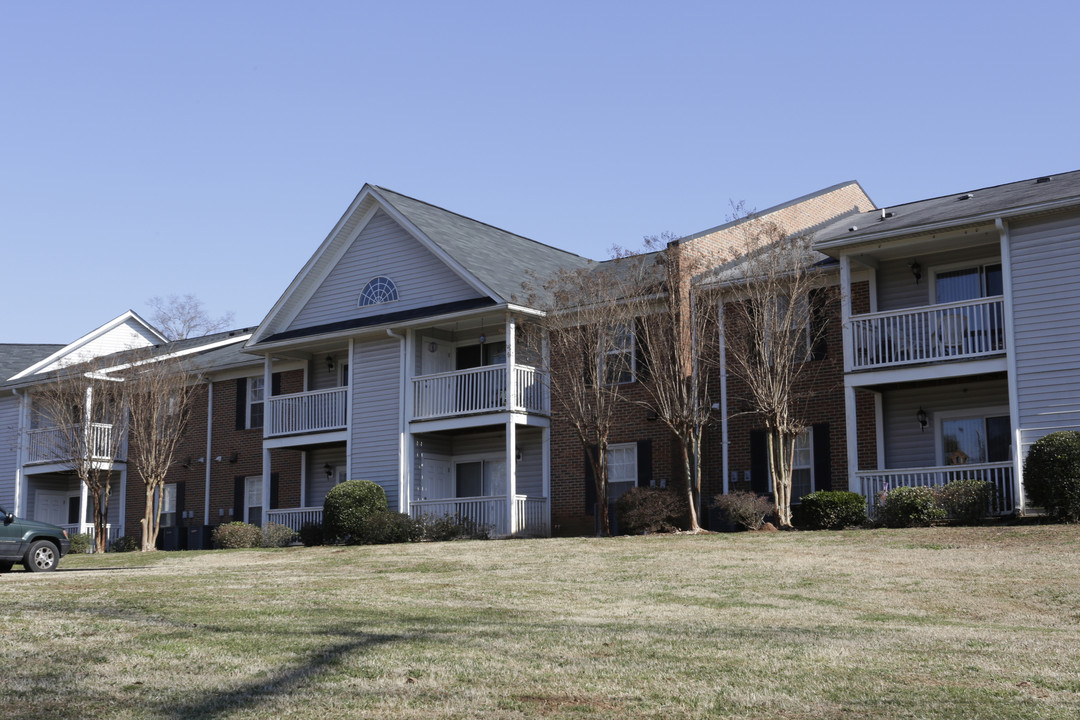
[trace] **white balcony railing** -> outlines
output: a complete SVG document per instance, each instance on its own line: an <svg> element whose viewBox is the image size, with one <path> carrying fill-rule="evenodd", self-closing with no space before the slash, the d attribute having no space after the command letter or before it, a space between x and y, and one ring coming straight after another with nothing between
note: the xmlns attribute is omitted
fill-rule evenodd
<svg viewBox="0 0 1080 720"><path fill-rule="evenodd" d="M945 303L919 308L859 315L850 318L853 371L943 360L979 358L1002 353L1006 350L1003 315L1003 299L999 296L977 300Z"/></svg>
<svg viewBox="0 0 1080 720"><path fill-rule="evenodd" d="M512 408L507 405L507 365L491 366L413 377L413 419L428 419L467 414L510 410L544 414L549 413L550 405L548 391L543 372L533 367L517 365L513 366L515 386Z"/></svg>
<svg viewBox="0 0 1080 720"><path fill-rule="evenodd" d="M434 518L450 517L460 524L487 531L493 536L521 535L548 536L547 498L529 497L521 495L515 495L517 521L513 533L507 532L507 500L505 496L494 496L438 499L415 501L410 504L410 513L415 519L424 516Z"/></svg>
<svg viewBox="0 0 1080 720"><path fill-rule="evenodd" d="M1013 467L1012 462L998 462L947 466L885 470L862 471L855 473L861 485L861 494L867 498L868 510L871 514L878 503L882 493L898 487L941 486L960 479L974 479L991 482L996 490L994 502L987 510L991 514L1010 514L1016 509Z"/></svg>
<svg viewBox="0 0 1080 720"><path fill-rule="evenodd" d="M122 437L118 447L114 441L112 424L91 423L88 432L83 433L81 424L66 426L30 429L28 433L28 464L37 463L63 462L81 458L91 459L95 461L122 460L126 459L126 443ZM83 447L87 447L90 452L84 452ZM116 458L110 457L115 450Z"/></svg>
<svg viewBox="0 0 1080 720"><path fill-rule="evenodd" d="M321 525L323 516L323 507L305 507L301 508L279 509L271 509L266 512L266 523L276 523L284 525L297 532L306 524Z"/></svg>
<svg viewBox="0 0 1080 720"><path fill-rule="evenodd" d="M345 429L347 420L348 387L338 387L329 389L269 397L265 426L265 437L303 433L320 432Z"/></svg>

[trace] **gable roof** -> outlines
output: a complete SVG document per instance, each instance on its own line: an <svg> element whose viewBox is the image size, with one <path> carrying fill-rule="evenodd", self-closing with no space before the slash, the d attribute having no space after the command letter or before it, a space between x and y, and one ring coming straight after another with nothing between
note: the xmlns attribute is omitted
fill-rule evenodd
<svg viewBox="0 0 1080 720"><path fill-rule="evenodd" d="M78 354L80 350L96 340L102 338L118 328L130 322L142 329L143 333L163 343L167 342L166 338L155 328L133 311L129 310L124 313L69 344L62 346L46 357L24 368L19 372L7 378L8 382L27 377L50 369L67 357Z"/></svg>
<svg viewBox="0 0 1080 720"><path fill-rule="evenodd" d="M517 302L532 271L541 275L568 265L587 265L590 261L577 255L523 237L385 188L367 184L263 320L248 343L248 347L280 336L327 277L368 220L381 208L385 212L475 290L495 303Z"/></svg>
<svg viewBox="0 0 1080 720"><path fill-rule="evenodd" d="M1080 171L1045 176L886 207L840 219L823 228L817 235L816 247L827 249L887 237L912 234L951 227L989 222L998 217L1010 217L1080 205Z"/></svg>

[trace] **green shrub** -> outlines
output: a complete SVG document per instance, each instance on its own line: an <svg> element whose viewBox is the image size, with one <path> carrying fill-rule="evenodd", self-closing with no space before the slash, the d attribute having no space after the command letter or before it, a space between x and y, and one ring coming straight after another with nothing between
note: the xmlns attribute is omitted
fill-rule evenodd
<svg viewBox="0 0 1080 720"><path fill-rule="evenodd" d="M995 499L996 487L990 482L973 478L955 480L945 485L938 492L940 503L950 517L962 524L976 524L987 515Z"/></svg>
<svg viewBox="0 0 1080 720"><path fill-rule="evenodd" d="M866 499L860 494L847 491L818 491L802 496L796 513L800 526L809 529L841 529L845 527L862 525L867 522Z"/></svg>
<svg viewBox="0 0 1080 720"><path fill-rule="evenodd" d="M70 553L75 554L92 552L93 542L91 535L87 533L77 533L69 536L70 544Z"/></svg>
<svg viewBox="0 0 1080 720"><path fill-rule="evenodd" d="M133 552L140 550L140 541L135 537L127 535L123 535L114 540L109 547L109 552Z"/></svg>
<svg viewBox="0 0 1080 720"><path fill-rule="evenodd" d="M752 492L740 491L735 491L730 493L717 495L713 498L713 504L722 511L733 524L747 530L759 530L764 525L765 519L774 511L774 503L765 497L759 496Z"/></svg>
<svg viewBox="0 0 1080 720"><path fill-rule="evenodd" d="M299 532L299 537L304 546L308 547L322 545L323 543L323 533L322 526L314 523L305 523L301 528Z"/></svg>
<svg viewBox="0 0 1080 720"><path fill-rule="evenodd" d="M1045 509L1050 517L1063 522L1080 522L1080 431L1063 431L1044 436L1033 444L1024 463L1023 484L1032 503Z"/></svg>
<svg viewBox="0 0 1080 720"><path fill-rule="evenodd" d="M939 501L935 488L921 487L898 487L883 494L881 502L878 507L878 519L888 528L924 527L946 518L947 514Z"/></svg>
<svg viewBox="0 0 1080 720"><path fill-rule="evenodd" d="M687 514L686 499L677 491L664 488L634 487L617 500L616 505L619 531L626 534L645 534L676 531L682 528Z"/></svg>
<svg viewBox="0 0 1080 720"><path fill-rule="evenodd" d="M388 508L386 496L382 487L372 481L358 480L350 480L336 486L327 493L324 503L323 518L323 526L324 538L331 541L362 542L364 521L375 512L386 512Z"/></svg>
<svg viewBox="0 0 1080 720"><path fill-rule="evenodd" d="M297 533L287 526L277 523L267 523L262 529L261 547L288 547L297 538Z"/></svg>
<svg viewBox="0 0 1080 720"><path fill-rule="evenodd" d="M258 526L242 522L236 521L217 526L212 533L213 542L215 547L223 549L252 548L261 546L262 540L262 532Z"/></svg>
<svg viewBox="0 0 1080 720"><path fill-rule="evenodd" d="M418 542L423 539L424 533L423 523L412 518L407 514L388 511L372 513L364 523L362 540L363 544L386 544L412 542Z"/></svg>

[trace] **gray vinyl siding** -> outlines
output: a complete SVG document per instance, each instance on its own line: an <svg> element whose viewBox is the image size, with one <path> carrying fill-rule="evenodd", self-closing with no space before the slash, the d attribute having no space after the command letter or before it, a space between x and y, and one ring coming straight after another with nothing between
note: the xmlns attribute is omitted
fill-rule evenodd
<svg viewBox="0 0 1080 720"><path fill-rule="evenodd" d="M308 367L308 391L334 388L339 386L339 369L342 363L348 362L348 355L347 350L327 353L323 352L315 353L314 357ZM326 359L328 355L334 358L335 367L332 371L328 369Z"/></svg>
<svg viewBox="0 0 1080 720"><path fill-rule="evenodd" d="M999 380L987 380L907 387L883 392L883 415L886 469L938 466L936 450L935 413L978 408L1008 406L1008 382L1003 378ZM928 427L921 431L916 415L921 407L928 414Z"/></svg>
<svg viewBox="0 0 1080 720"><path fill-rule="evenodd" d="M81 492L81 484L79 480L70 476L65 476L53 474L28 475L27 490L27 498L25 516L34 520L34 515L38 491L53 492L61 492L71 496L78 496ZM120 527L120 510L121 482L119 473L115 473L112 480L112 485L107 516L107 521L115 529ZM129 477L129 497L133 489L131 481L138 482L137 478ZM88 521L92 521L88 498L88 506L85 512Z"/></svg>
<svg viewBox="0 0 1080 720"><path fill-rule="evenodd" d="M437 257L380 209L356 238L292 322L288 329L302 328L351 319L384 314L479 297L478 293ZM395 283L399 299L388 303L358 307L359 296L367 283L376 276L386 276Z"/></svg>
<svg viewBox="0 0 1080 720"><path fill-rule="evenodd" d="M932 271L939 266L970 262L974 265L981 262L1000 261L1000 244L995 243L946 252L918 256L917 259L922 269L922 278L917 284L910 268L913 258L881 261L877 273L878 311L885 311L930 305L933 279Z"/></svg>
<svg viewBox="0 0 1080 720"><path fill-rule="evenodd" d="M1011 264L1017 389L1020 427L1024 430L1024 446L1056 428L1080 429L1080 279L1080 215L1068 214L1010 226Z"/></svg>
<svg viewBox="0 0 1080 720"><path fill-rule="evenodd" d="M19 398L13 395L0 398L0 506L11 512L15 512L15 492L18 463L19 415Z"/></svg>
<svg viewBox="0 0 1080 720"><path fill-rule="evenodd" d="M504 432L464 435L452 438L440 435L419 435L414 437L413 473L417 479L421 471L421 453L440 455L450 458L481 455L504 457L506 449L506 437ZM516 435L517 447L521 450L522 458L517 465L517 494L538 497L542 496L543 487L542 466L542 434L538 429L518 427Z"/></svg>
<svg viewBox="0 0 1080 720"><path fill-rule="evenodd" d="M327 463L336 469L346 466L346 449L344 445L330 447L319 447L308 450L306 454L307 459L305 497L302 504L307 507L319 507L323 505L326 494L336 483L336 477L326 478L325 467Z"/></svg>
<svg viewBox="0 0 1080 720"><path fill-rule="evenodd" d="M357 341L351 369L353 388L353 404L350 469L350 478L375 481L385 489L390 509L398 509L400 493L399 442L401 429L400 404L400 341L392 338L383 340Z"/></svg>

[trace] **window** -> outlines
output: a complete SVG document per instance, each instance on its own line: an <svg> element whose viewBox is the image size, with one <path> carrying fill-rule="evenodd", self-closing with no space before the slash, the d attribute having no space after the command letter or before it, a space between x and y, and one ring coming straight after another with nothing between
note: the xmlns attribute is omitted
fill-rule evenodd
<svg viewBox="0 0 1080 720"><path fill-rule="evenodd" d="M956 269L935 273L935 294L937 303L944 303L998 296L1003 294L1003 285L1002 264L992 264Z"/></svg>
<svg viewBox="0 0 1080 720"><path fill-rule="evenodd" d="M792 466L792 477L791 502L795 504L800 502L802 496L814 491L813 475L811 429L806 429L795 438Z"/></svg>
<svg viewBox="0 0 1080 720"><path fill-rule="evenodd" d="M255 525L261 526L262 516L263 476L250 476L245 479L245 504L243 520Z"/></svg>
<svg viewBox="0 0 1080 720"><path fill-rule="evenodd" d="M247 428L263 428L264 412L265 378L261 377L256 377L248 378L247 399Z"/></svg>
<svg viewBox="0 0 1080 720"><path fill-rule="evenodd" d="M993 414L984 416L974 415L963 417L947 417L941 419L941 441L943 465L957 465L996 462L1008 462L1011 458L1011 426L1009 416Z"/></svg>
<svg viewBox="0 0 1080 720"><path fill-rule="evenodd" d="M506 462L502 459L492 459L466 460L455 462L456 497L477 497L506 496Z"/></svg>
<svg viewBox="0 0 1080 720"><path fill-rule="evenodd" d="M609 445L607 450L608 482L608 502L614 502L638 484L638 471L637 443L625 443L620 444Z"/></svg>
<svg viewBox="0 0 1080 720"><path fill-rule="evenodd" d="M349 383L349 363L343 362L338 364L339 371L338 384L339 387L346 387Z"/></svg>
<svg viewBox="0 0 1080 720"><path fill-rule="evenodd" d="M633 325L628 323L618 323L612 331L614 337L600 359L602 365L600 375L608 385L630 383L635 381L636 362L635 347L635 335Z"/></svg>
<svg viewBox="0 0 1080 720"><path fill-rule="evenodd" d="M385 303L398 300L398 294L396 286L392 280L384 276L379 276L370 280L364 288L359 298L358 305L360 307Z"/></svg>
<svg viewBox="0 0 1080 720"><path fill-rule="evenodd" d="M161 497L160 518L160 527L172 527L176 525L176 513L177 485L174 483L164 485Z"/></svg>

